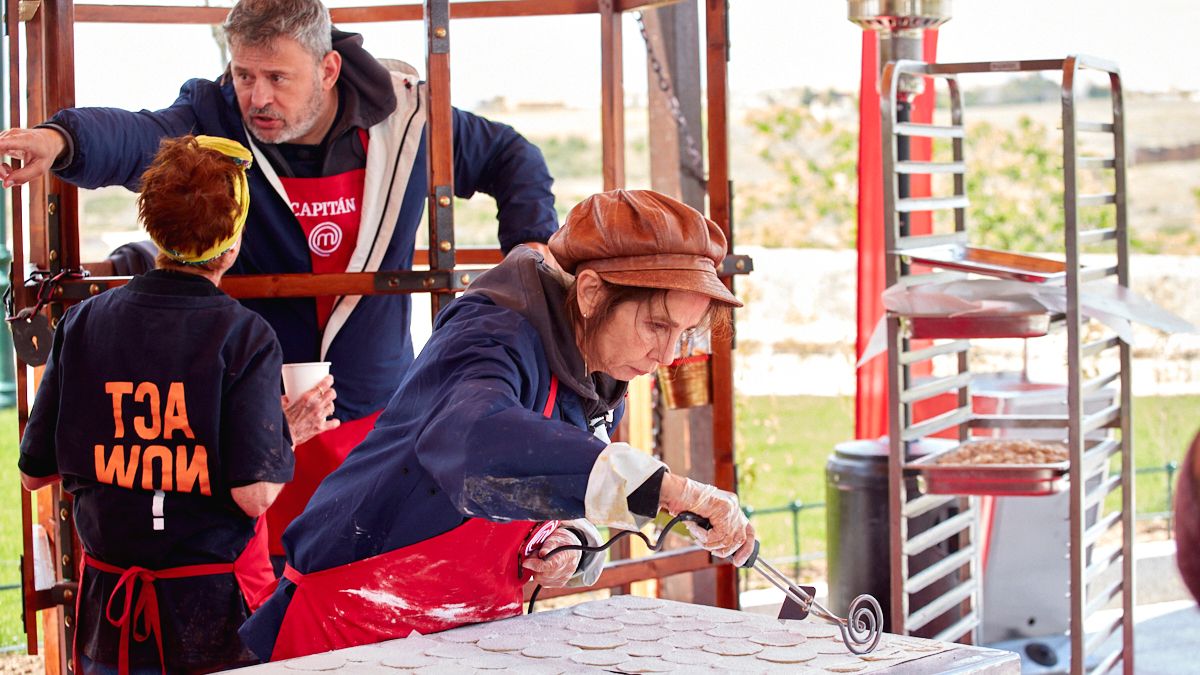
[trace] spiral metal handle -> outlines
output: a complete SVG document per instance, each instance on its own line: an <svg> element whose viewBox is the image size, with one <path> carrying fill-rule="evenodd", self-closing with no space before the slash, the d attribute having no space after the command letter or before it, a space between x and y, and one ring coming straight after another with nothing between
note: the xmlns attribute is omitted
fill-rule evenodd
<svg viewBox="0 0 1200 675"><path fill-rule="evenodd" d="M856 597L849 606L846 620L839 623L843 641L849 650L856 654L864 654L872 652L877 646L882 636L883 630L883 613L880 605L874 597L868 594L864 594Z"/></svg>

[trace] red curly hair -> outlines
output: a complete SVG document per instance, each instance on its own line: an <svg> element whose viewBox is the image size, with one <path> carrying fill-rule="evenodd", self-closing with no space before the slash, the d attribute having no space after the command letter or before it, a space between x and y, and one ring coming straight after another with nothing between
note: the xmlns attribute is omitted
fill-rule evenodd
<svg viewBox="0 0 1200 675"><path fill-rule="evenodd" d="M233 215L238 206L234 194L234 182L240 168L220 151L201 147L191 135L163 140L153 161L142 177L141 192L137 200L139 216L147 232L158 245L178 251L201 251L232 235L235 225ZM157 259L159 266L185 267L161 252ZM186 266L211 270L220 267L216 260L203 264Z"/></svg>

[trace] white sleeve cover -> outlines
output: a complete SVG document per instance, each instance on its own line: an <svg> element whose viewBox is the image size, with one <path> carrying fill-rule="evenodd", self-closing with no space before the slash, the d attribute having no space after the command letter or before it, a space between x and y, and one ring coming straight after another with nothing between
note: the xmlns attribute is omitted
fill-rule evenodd
<svg viewBox="0 0 1200 675"><path fill-rule="evenodd" d="M576 572L567 583L567 587L586 587L595 584L603 570L607 555L603 553L590 555L587 565ZM599 531L592 523L585 519L562 521L561 526L569 528L586 536L586 541L581 542L588 546L599 546L603 544Z"/></svg>
<svg viewBox="0 0 1200 675"><path fill-rule="evenodd" d="M585 518L596 525L626 529L638 529L648 519L637 516L629 511L627 498L658 470L667 465L648 454L638 450L625 443L611 443L601 453L594 464L589 476L585 498Z"/></svg>

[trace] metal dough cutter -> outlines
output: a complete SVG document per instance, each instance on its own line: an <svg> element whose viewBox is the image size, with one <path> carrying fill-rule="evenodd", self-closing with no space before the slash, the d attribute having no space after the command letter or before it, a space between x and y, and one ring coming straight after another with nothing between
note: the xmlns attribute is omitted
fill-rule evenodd
<svg viewBox="0 0 1200 675"><path fill-rule="evenodd" d="M878 645L883 633L883 614L879 602L869 594L858 595L849 605L847 618L838 617L815 600L815 588L811 586L800 586L793 583L781 572L759 555L760 542L756 539L752 554L741 567L755 570L785 594L785 600L778 619L805 619L811 614L839 628L844 643L851 652L857 654L871 653ZM709 524L707 519L689 512L684 512L677 518L697 523L708 530Z"/></svg>

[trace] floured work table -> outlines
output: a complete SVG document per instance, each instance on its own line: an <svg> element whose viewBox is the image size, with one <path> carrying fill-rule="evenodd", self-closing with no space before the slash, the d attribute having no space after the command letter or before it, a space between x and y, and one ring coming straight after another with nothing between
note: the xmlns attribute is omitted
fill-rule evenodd
<svg viewBox="0 0 1200 675"><path fill-rule="evenodd" d="M875 652L859 656L848 651L836 627L812 618L804 621L780 621L769 616L637 596L616 596L564 608L463 627L446 632L345 649L240 669L238 673L292 675L298 672L364 673L395 675L402 673L484 673L506 671L533 675L563 673L705 673L728 672L765 673L885 673L911 675L951 673L1019 674L1020 658L1011 652L884 634Z"/></svg>

